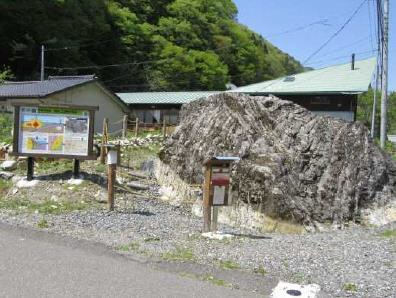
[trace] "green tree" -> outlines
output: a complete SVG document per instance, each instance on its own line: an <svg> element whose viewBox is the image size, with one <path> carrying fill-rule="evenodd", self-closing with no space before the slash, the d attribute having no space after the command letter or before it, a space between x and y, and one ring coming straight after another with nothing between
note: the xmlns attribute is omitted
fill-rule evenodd
<svg viewBox="0 0 396 298"><path fill-rule="evenodd" d="M194 50L190 50L165 42L164 46L160 51L159 58L159 62L150 69L150 74L151 90L180 90L184 86L188 86L190 90L222 90L228 80L228 71L227 66L223 64L215 53L211 52L206 52Z"/></svg>
<svg viewBox="0 0 396 298"><path fill-rule="evenodd" d="M12 73L9 68L6 68L2 69L4 70L0 69L0 83L1 83L8 79L12 79L14 77Z"/></svg>
<svg viewBox="0 0 396 298"><path fill-rule="evenodd" d="M369 91L360 95L358 99L357 120L363 122L370 130L371 126L371 122L373 103L374 92L371 88ZM396 92L391 92L388 97L388 134L396 134ZM380 119L381 115L380 112L381 100L381 96L380 92L377 92L377 102L375 120L376 118L375 127L375 134L378 138L380 127Z"/></svg>
<svg viewBox="0 0 396 298"><path fill-rule="evenodd" d="M40 46L44 44L47 50L45 54L47 75L97 74L107 86L116 91L218 89L224 89L226 83L230 81L240 86L303 71L301 64L275 47L259 35L237 22L237 9L232 0L47 0L1 0L0 5L0 65L9 65L17 80L30 80L39 78L40 62Z"/></svg>

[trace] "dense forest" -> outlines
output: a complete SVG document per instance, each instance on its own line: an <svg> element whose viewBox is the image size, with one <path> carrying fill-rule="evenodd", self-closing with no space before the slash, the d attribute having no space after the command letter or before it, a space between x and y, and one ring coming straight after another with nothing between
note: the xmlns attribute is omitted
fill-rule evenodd
<svg viewBox="0 0 396 298"><path fill-rule="evenodd" d="M40 46L45 45L46 75L59 75L96 74L107 86L116 91L124 90L137 91L160 90L225 90L227 82L240 86L293 73L301 72L303 68L301 64L272 45L262 37L237 21L237 9L232 0L0 0L0 66L10 70L16 80L35 80L39 79L40 57Z"/></svg>

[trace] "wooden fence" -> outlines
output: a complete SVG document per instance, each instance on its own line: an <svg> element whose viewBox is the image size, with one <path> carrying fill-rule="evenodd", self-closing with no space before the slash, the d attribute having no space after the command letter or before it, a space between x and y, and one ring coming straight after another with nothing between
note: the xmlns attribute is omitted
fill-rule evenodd
<svg viewBox="0 0 396 298"><path fill-rule="evenodd" d="M109 123L108 119L104 117L103 124L102 137L101 142L100 159L101 163L104 163L107 152L105 145L108 145L110 135L116 135L120 134L124 138L128 138L128 133L132 134L132 136L137 137L141 134L152 132L156 132L160 131L164 138L169 135L175 130L177 124L167 124L165 119L160 123L145 123L139 120L139 118L129 119L128 115L125 115L122 119L112 123ZM108 128L114 125L118 125L122 122L122 129L110 133Z"/></svg>

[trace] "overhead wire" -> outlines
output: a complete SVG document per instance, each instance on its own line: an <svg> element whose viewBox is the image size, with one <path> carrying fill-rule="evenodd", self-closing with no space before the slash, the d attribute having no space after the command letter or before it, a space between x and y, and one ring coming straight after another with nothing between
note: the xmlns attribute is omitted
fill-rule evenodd
<svg viewBox="0 0 396 298"><path fill-rule="evenodd" d="M281 36L287 34L296 32L301 31L314 26L319 25L327 26L331 26L332 25L328 23L329 19L330 18L327 18L320 20L304 25L298 26L300 27L293 28L280 32L267 35L266 34L266 38Z"/></svg>
<svg viewBox="0 0 396 298"><path fill-rule="evenodd" d="M345 55L341 56L335 57L329 59L319 60L311 62L309 63L311 64L305 64L308 66L313 66L313 65L326 63L332 61L340 60L345 58L349 58L352 56L350 55ZM353 53L357 56L360 55L369 54L373 54L377 52L377 50L365 50L367 51L363 51L355 53Z"/></svg>
<svg viewBox="0 0 396 298"><path fill-rule="evenodd" d="M61 47L55 48L47 48L46 47L45 52L57 51L66 50L71 50L71 49L87 47L93 45L95 45L107 43L111 41L119 40L119 38L113 38L111 39L99 41L94 41L84 44L68 46Z"/></svg>
<svg viewBox="0 0 396 298"><path fill-rule="evenodd" d="M329 44L334 38L338 36L353 19L356 16L363 6L368 0L363 0L363 1L357 8L353 13L340 28L327 39L321 46L305 59L305 60L302 64L304 65L315 56Z"/></svg>
<svg viewBox="0 0 396 298"><path fill-rule="evenodd" d="M323 54L321 54L321 57L325 57L330 55L336 52L339 52L343 50L356 45L365 41L369 39L369 35L365 36L367 37L362 38L338 48L335 48L334 50L327 52L326 52Z"/></svg>
<svg viewBox="0 0 396 298"><path fill-rule="evenodd" d="M114 67L118 67L130 65L139 65L148 64L159 63L163 62L170 61L177 58L178 57L170 57L172 58L155 59L138 62L134 61L135 62L117 63L119 64L98 65L81 66L71 67L54 67L48 66L44 67L47 69L58 70L68 70L89 69L101 69ZM212 50L215 51L222 50L222 49L235 47L238 45L232 44L234 45L231 45L220 47ZM186 53L185 55L187 56L190 54Z"/></svg>
<svg viewBox="0 0 396 298"><path fill-rule="evenodd" d="M368 13L369 23L370 35L369 33L370 38L370 42L372 49L374 49L373 34L372 26L373 24L372 20L371 5L371 1L367 1Z"/></svg>

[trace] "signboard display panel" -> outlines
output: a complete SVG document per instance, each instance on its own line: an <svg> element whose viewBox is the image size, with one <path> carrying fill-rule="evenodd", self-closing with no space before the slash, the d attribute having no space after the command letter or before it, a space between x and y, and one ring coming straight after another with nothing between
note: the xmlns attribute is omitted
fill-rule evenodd
<svg viewBox="0 0 396 298"><path fill-rule="evenodd" d="M94 159L93 148L93 137L94 113L95 107L86 107L72 106L62 107L19 105L15 105L14 138L13 154L24 156L36 156L87 159Z"/></svg>
<svg viewBox="0 0 396 298"><path fill-rule="evenodd" d="M89 111L67 108L30 107L24 107L20 107L18 153L25 153L59 155L84 156L88 155L89 141Z"/></svg>

